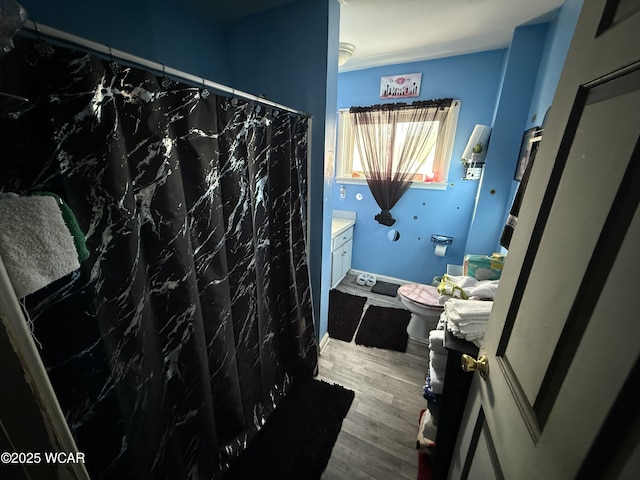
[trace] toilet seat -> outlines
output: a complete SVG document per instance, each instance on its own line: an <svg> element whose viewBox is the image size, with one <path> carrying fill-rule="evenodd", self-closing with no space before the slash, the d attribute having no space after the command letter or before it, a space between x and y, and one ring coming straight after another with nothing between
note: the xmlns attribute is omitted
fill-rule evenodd
<svg viewBox="0 0 640 480"><path fill-rule="evenodd" d="M398 289L398 293L406 299L420 306L439 311L441 311L445 308L439 303L439 294L436 287L429 285L414 283L410 283L400 286Z"/></svg>
<svg viewBox="0 0 640 480"><path fill-rule="evenodd" d="M436 288L432 286L414 283L409 283L398 288L398 293L403 304L412 313L411 319L407 327L407 333L411 339L424 344L428 344L429 332L437 327L438 321L444 308L439 302L439 294Z"/></svg>

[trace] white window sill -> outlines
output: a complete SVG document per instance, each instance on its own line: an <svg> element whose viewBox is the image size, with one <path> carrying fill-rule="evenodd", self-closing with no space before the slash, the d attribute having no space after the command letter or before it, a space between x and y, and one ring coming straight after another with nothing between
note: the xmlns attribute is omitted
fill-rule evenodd
<svg viewBox="0 0 640 480"><path fill-rule="evenodd" d="M448 184L447 182L427 183L415 182L411 184L410 188L415 189L442 190L446 190ZM339 184L365 185L367 184L366 179L361 178L343 177L336 177L335 181Z"/></svg>

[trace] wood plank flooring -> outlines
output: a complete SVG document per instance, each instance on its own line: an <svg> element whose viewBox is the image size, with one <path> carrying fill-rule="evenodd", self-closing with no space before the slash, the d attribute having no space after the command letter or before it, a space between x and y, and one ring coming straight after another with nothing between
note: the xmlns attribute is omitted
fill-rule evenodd
<svg viewBox="0 0 640 480"><path fill-rule="evenodd" d="M319 379L332 383L336 383L355 391L355 399L345 419L327 468L322 476L322 480L363 479L385 480L390 479L404 479L415 480L417 476L418 455L415 446L420 410L428 405L421 394L428 365L428 350L426 346L410 340L406 353L367 347L330 339L319 359ZM403 308L399 299L371 293L368 287L360 287L355 282L355 277L348 275L338 287L341 291L369 297L365 308L370 304Z"/></svg>

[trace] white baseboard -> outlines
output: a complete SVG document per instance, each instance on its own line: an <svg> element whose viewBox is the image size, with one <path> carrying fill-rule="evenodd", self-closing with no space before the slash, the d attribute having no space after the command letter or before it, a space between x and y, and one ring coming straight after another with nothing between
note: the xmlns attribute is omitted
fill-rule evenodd
<svg viewBox="0 0 640 480"><path fill-rule="evenodd" d="M321 339L319 343L319 353L321 356L323 352L327 345L329 341L329 337L328 333L325 333L323 337Z"/></svg>
<svg viewBox="0 0 640 480"><path fill-rule="evenodd" d="M402 285L410 283L415 283L415 282L394 277L372 273L354 269L350 269L348 273L358 276L361 274L370 274L375 276L377 281L378 280L386 282L393 283Z"/></svg>

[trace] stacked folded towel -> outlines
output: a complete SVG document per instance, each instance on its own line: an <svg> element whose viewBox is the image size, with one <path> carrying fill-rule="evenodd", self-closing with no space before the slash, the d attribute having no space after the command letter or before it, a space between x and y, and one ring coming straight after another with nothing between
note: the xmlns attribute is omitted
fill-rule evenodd
<svg viewBox="0 0 640 480"><path fill-rule="evenodd" d="M442 394L444 385L445 373L448 352L444 346L444 330L432 330L429 334L429 343L430 355L428 379L428 384L431 392L437 395Z"/></svg>
<svg viewBox="0 0 640 480"><path fill-rule="evenodd" d="M0 197L0 254L18 299L36 291L78 269L80 261L88 256L88 251L79 251L62 211L59 197L44 195L23 197L10 193L2 193ZM83 244L83 237L78 245Z"/></svg>
<svg viewBox="0 0 640 480"><path fill-rule="evenodd" d="M429 383L430 389L433 394L440 395L443 393L444 387L445 375L445 371L436 369L430 365L429 370Z"/></svg>
<svg viewBox="0 0 640 480"><path fill-rule="evenodd" d="M444 353L435 351L431 351L429 358L430 366L433 366L435 370L443 373L446 369L447 358L448 356L446 352Z"/></svg>
<svg viewBox="0 0 640 480"><path fill-rule="evenodd" d="M459 338L469 341L474 341L482 339L486 330L488 321L493 304L493 301L465 300L453 298L447 301L444 305L444 311L442 316L446 317L447 329L454 335Z"/></svg>
<svg viewBox="0 0 640 480"><path fill-rule="evenodd" d="M446 301L452 298L473 299L493 299L499 285L499 280L478 280L472 277L466 276L456 276L445 274L442 279L438 287L439 297L439 304L444 305Z"/></svg>
<svg viewBox="0 0 640 480"><path fill-rule="evenodd" d="M444 330L431 330L429 333L429 337L428 346L430 351L436 351L444 353L448 352L444 346L444 334L445 334Z"/></svg>

